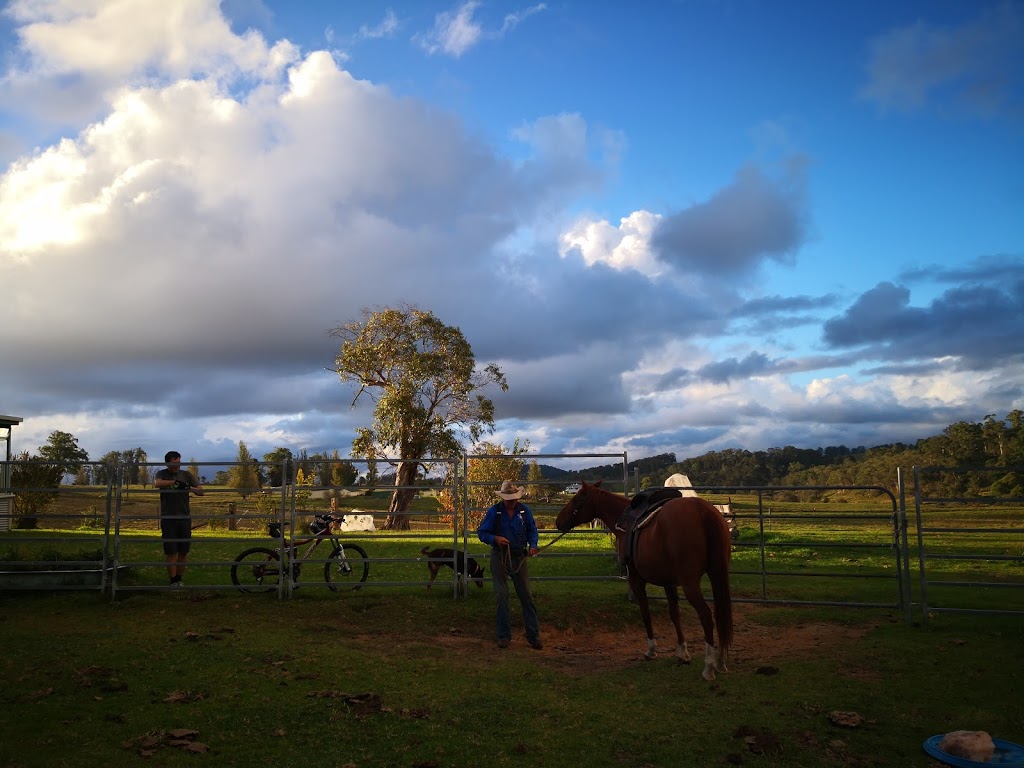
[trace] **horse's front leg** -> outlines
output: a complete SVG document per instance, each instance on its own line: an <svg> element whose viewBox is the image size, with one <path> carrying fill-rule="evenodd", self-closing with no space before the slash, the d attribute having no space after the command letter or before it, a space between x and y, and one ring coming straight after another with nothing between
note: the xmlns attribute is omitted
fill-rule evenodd
<svg viewBox="0 0 1024 768"><path fill-rule="evenodd" d="M678 592L675 586L666 586L664 588L668 604L670 618L676 630L677 642L676 654L681 663L690 663L691 659L681 625L679 610L679 601Z"/></svg>
<svg viewBox="0 0 1024 768"><path fill-rule="evenodd" d="M646 583L638 579L630 571L629 580L630 587L638 604L647 635L647 642L648 648L644 658L650 660L656 657L656 642L654 638L652 622L650 614L648 598L646 590Z"/></svg>

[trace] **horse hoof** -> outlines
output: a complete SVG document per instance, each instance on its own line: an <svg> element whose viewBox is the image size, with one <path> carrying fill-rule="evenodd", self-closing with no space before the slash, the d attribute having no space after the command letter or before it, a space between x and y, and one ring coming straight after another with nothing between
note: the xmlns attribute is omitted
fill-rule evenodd
<svg viewBox="0 0 1024 768"><path fill-rule="evenodd" d="M645 653L642 658L646 661L650 661L654 660L655 656L655 654L651 653Z"/></svg>
<svg viewBox="0 0 1024 768"><path fill-rule="evenodd" d="M712 683L715 679L715 674L713 669L707 666L702 673L702 677L707 681Z"/></svg>

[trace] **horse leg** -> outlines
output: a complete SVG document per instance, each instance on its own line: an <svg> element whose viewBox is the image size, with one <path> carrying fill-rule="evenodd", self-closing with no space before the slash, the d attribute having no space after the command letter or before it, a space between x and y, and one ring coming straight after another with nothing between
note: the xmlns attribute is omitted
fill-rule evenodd
<svg viewBox="0 0 1024 768"><path fill-rule="evenodd" d="M691 657L688 651L684 635L680 621L678 592L675 586L665 586L665 592L668 603L670 617L675 628L677 637L677 645L676 654L681 663L690 663Z"/></svg>
<svg viewBox="0 0 1024 768"><path fill-rule="evenodd" d="M641 615L647 634L647 641L648 649L644 656L648 660L655 658L656 652L656 643L654 637L653 629L646 589L646 583L641 581L630 574L629 583L640 610Z"/></svg>
<svg viewBox="0 0 1024 768"><path fill-rule="evenodd" d="M713 633L714 629L712 612L701 592L699 579L690 581L683 585L684 593L687 600L695 610L699 618L703 629L705 640L705 665L702 675L709 682L715 680L715 671L717 667Z"/></svg>

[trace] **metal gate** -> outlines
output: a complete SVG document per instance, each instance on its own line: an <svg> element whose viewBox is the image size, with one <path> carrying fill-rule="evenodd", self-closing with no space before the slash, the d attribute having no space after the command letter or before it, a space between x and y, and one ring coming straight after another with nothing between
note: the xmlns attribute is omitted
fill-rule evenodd
<svg viewBox="0 0 1024 768"><path fill-rule="evenodd" d="M1018 510L1024 498L972 495L966 481L966 473L1024 473L1021 467L976 468L914 467L914 494L920 586L920 601L925 623L931 613L947 612L1024 615L1024 602L1016 597L1024 594L1024 522ZM971 577L981 563L987 563L986 572L996 576Z"/></svg>

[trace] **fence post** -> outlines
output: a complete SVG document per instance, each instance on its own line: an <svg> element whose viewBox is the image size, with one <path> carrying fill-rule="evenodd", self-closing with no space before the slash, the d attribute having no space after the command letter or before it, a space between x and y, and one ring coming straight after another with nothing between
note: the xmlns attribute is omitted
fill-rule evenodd
<svg viewBox="0 0 1024 768"><path fill-rule="evenodd" d="M228 531L237 531L236 502L229 502L228 507Z"/></svg>

